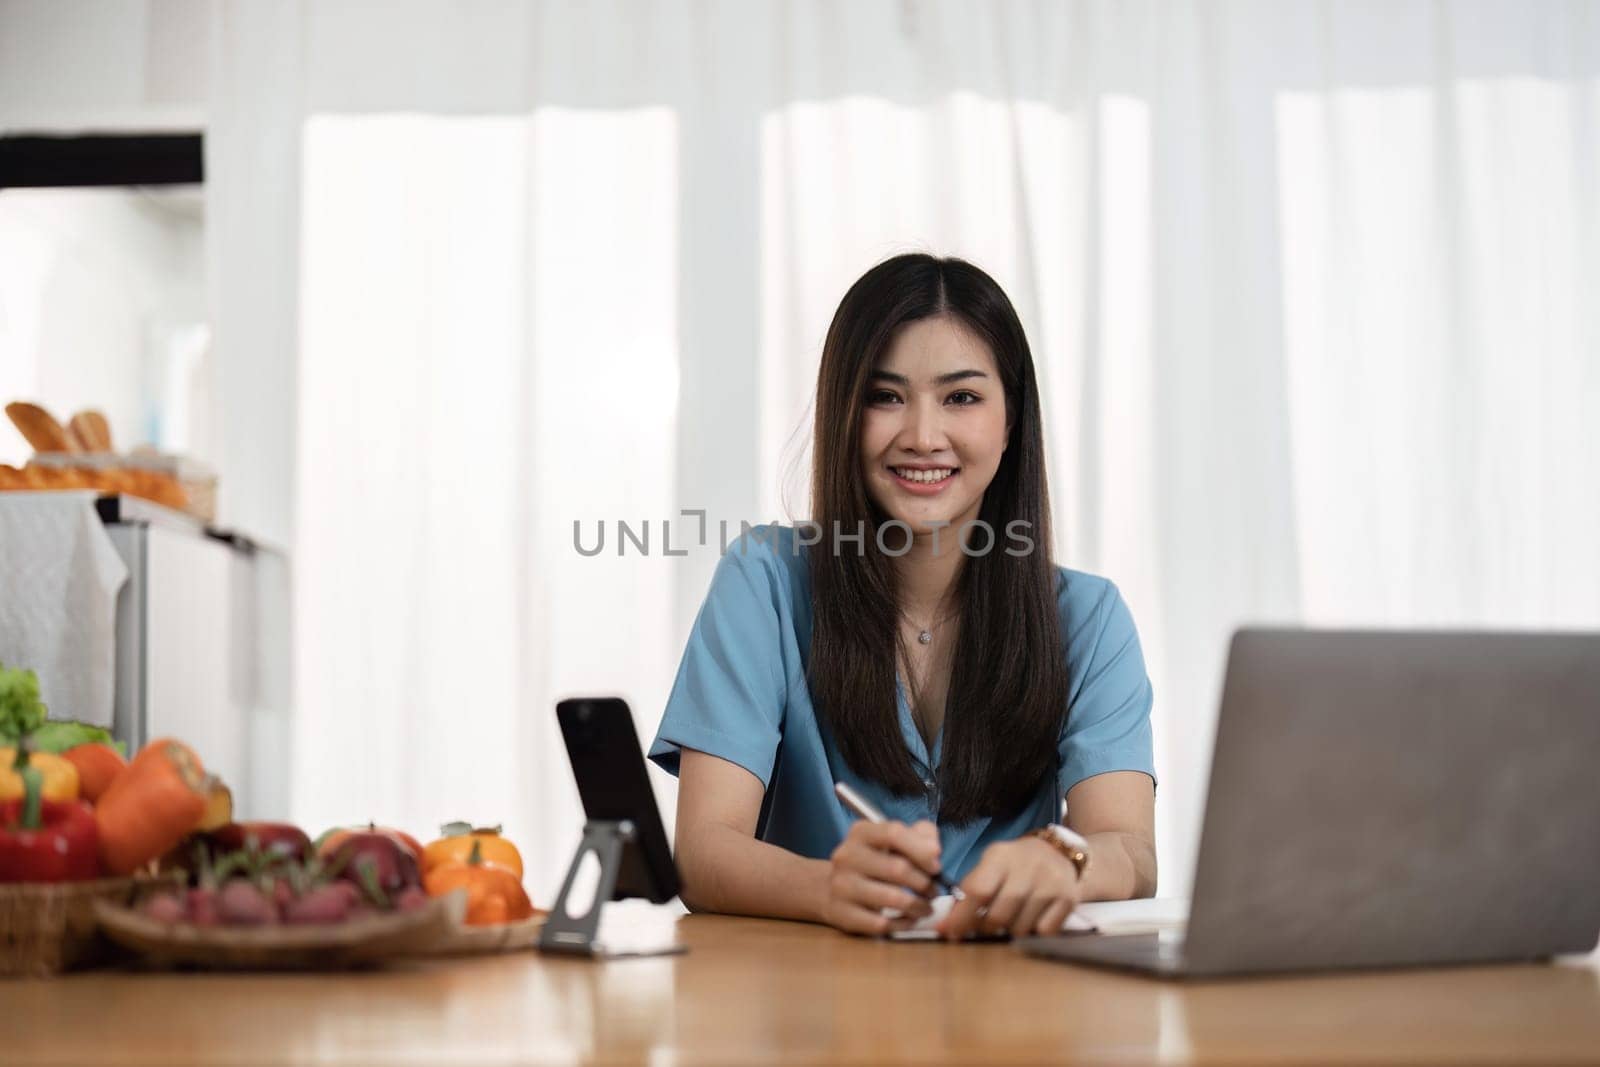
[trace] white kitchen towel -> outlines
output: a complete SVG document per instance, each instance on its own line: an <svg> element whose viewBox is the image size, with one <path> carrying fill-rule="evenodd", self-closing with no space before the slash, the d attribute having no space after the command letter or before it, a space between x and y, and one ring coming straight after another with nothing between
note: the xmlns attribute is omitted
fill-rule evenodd
<svg viewBox="0 0 1600 1067"><path fill-rule="evenodd" d="M8 492L0 493L0 664L33 669L39 677L40 693L52 719L73 719L109 728L112 724L115 672L115 623L117 595L129 574L96 512L94 491Z"/></svg>

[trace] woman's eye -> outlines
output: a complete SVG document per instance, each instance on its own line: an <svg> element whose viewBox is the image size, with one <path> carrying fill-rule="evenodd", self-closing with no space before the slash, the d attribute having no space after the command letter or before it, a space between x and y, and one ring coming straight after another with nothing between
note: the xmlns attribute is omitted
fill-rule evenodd
<svg viewBox="0 0 1600 1067"><path fill-rule="evenodd" d="M970 405L981 401L981 397L971 391L965 390L954 392L946 401L961 406Z"/></svg>
<svg viewBox="0 0 1600 1067"><path fill-rule="evenodd" d="M886 390L874 390L868 395L867 402L872 405L889 404L898 402L898 396L893 392Z"/></svg>

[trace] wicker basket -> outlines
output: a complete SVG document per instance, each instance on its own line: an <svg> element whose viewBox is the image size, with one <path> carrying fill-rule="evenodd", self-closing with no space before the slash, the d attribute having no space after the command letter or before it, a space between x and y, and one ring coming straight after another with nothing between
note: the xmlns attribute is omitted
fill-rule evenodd
<svg viewBox="0 0 1600 1067"><path fill-rule="evenodd" d="M98 900L125 904L133 898L136 888L151 879L110 878L77 882L0 884L0 976L47 976L101 959L109 945L98 935L94 903Z"/></svg>

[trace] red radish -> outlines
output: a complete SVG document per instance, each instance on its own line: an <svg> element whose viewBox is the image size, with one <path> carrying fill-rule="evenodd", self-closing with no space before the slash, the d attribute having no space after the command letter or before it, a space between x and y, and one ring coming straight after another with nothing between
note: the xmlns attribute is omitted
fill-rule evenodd
<svg viewBox="0 0 1600 1067"><path fill-rule="evenodd" d="M217 910L216 891L203 886L189 889L187 895L187 916L189 922L202 926L214 926L218 924L219 918Z"/></svg>
<svg viewBox="0 0 1600 1067"><path fill-rule="evenodd" d="M337 885L326 885L309 891L290 902L284 912L284 922L299 924L337 923L345 920L349 913L350 907L346 893Z"/></svg>
<svg viewBox="0 0 1600 1067"><path fill-rule="evenodd" d="M184 904L174 893L162 893L146 900L140 909L147 917L163 923L173 923L183 921L186 915Z"/></svg>
<svg viewBox="0 0 1600 1067"><path fill-rule="evenodd" d="M237 878L228 881L218 893L216 909L220 920L230 925L262 925L276 923L278 918L277 912L270 899L256 886L247 879Z"/></svg>
<svg viewBox="0 0 1600 1067"><path fill-rule="evenodd" d="M395 910L403 912L416 910L426 906L430 899L426 892L419 887L407 887L397 894L394 902Z"/></svg>

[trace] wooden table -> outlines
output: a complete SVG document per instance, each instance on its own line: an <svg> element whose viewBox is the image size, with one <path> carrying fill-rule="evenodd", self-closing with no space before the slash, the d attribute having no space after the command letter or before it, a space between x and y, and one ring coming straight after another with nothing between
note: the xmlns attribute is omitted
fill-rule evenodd
<svg viewBox="0 0 1600 1067"><path fill-rule="evenodd" d="M793 1061L836 1063L1113 1062L1600 1062L1600 970L1595 956L1558 963L1182 985L1033 960L1011 946L881 942L851 938L821 927L760 920L691 916L678 921L677 936L691 948L687 955L597 963L531 954L423 962L388 971L333 975L240 975L85 973L56 979L0 982L0 1063L81 1065L297 1062L498 1064L543 1062L738 1063Z"/></svg>

